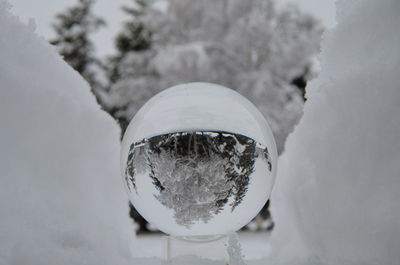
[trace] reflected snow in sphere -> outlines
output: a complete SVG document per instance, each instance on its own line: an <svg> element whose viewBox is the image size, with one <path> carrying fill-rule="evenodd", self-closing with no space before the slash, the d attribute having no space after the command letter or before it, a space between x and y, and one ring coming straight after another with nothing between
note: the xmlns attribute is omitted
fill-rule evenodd
<svg viewBox="0 0 400 265"><path fill-rule="evenodd" d="M150 99L138 112L130 123L123 138L121 154L121 164L123 179L131 201L140 214L150 223L165 233L177 236L197 236L226 234L238 230L252 220L269 198L276 174L277 151L272 132L262 115L253 104L233 90L217 85L206 83L189 83L167 89Z"/></svg>

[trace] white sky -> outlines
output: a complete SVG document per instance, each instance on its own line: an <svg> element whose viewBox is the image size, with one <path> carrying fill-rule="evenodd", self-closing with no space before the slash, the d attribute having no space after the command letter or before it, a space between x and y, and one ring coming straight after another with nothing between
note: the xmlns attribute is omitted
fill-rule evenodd
<svg viewBox="0 0 400 265"><path fill-rule="evenodd" d="M12 12L21 18L22 21L28 21L29 17L35 20L37 33L49 40L54 34L51 24L54 20L54 15L62 11L68 6L73 6L78 0L7 0L13 5ZM108 25L99 30L93 37L97 50L97 54L101 56L109 55L113 53L114 47L113 39L115 35L119 30L122 22L126 17L121 9L121 5L130 5L133 0L97 0L94 7L94 13L105 19ZM330 28L335 24L335 13L334 0L276 0L285 3L296 3L305 11L310 13L321 20L325 27Z"/></svg>

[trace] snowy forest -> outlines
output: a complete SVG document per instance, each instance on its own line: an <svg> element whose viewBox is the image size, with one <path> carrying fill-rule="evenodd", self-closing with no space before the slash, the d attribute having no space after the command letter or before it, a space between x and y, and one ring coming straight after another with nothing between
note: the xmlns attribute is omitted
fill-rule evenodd
<svg viewBox="0 0 400 265"><path fill-rule="evenodd" d="M400 258L399 174L400 170L400 118L398 77L400 73L400 36L398 32L400 4L399 0L341 0L336 3L336 26L329 30L317 19L294 4L284 5L274 0L128 0L122 7L125 18L113 37L115 52L101 57L92 36L110 23L95 12L96 0L77 0L53 16L54 37L49 39L37 34L33 19L25 23L13 13L12 1L0 1L0 210L0 265L86 264L91 265L130 264L275 265L398 265ZM205 82L218 84L236 91L252 102L268 122L276 142L279 164L271 197L257 216L239 232L209 244L197 244L190 254L170 256L172 250L189 248L190 242L168 239L144 219L132 205L123 186L125 179L135 194L138 174L145 164L159 190L176 183L157 183L158 179L166 178L170 158L162 156L165 169L157 172L157 152L181 156L196 149L197 145L179 152L194 138L217 151L202 161L231 176L229 182L218 180L225 192L205 211L192 211L185 201L173 201L175 193L157 197L158 202L175 212L180 223L189 228L199 218L205 223L226 205L234 210L246 195L250 176L257 158L272 170L269 150L244 135L211 131L184 133L174 132L150 138L145 142L131 143L127 173L121 174L121 140L131 120L143 105L156 94L170 87L188 82ZM226 152L232 153L237 162L222 166L217 159L226 156ZM210 189L193 197L199 201L209 200ZM197 179L187 177L181 176L187 186ZM215 175L209 174L203 178L211 182Z"/></svg>
<svg viewBox="0 0 400 265"><path fill-rule="evenodd" d="M316 74L315 57L318 52L323 28L315 18L301 11L294 5L281 8L277 8L274 0L220 0L216 1L204 0L197 1L185 0L151 1L135 0L129 5L122 7L126 14L126 20L121 29L115 36L115 53L105 58L96 58L95 53L95 44L90 41L91 34L107 23L93 12L94 0L79 0L76 5L64 11L56 16L54 27L57 37L51 41L65 60L89 82L98 102L119 124L123 133L132 117L143 104L158 92L177 84L200 81L220 84L235 90L251 100L268 120L273 130L279 153L283 151L285 139L300 119L305 98L305 86L308 80ZM273 228L273 224L266 206L258 218L250 227L260 230ZM149 230L144 219L132 208L131 215L140 225L140 232Z"/></svg>

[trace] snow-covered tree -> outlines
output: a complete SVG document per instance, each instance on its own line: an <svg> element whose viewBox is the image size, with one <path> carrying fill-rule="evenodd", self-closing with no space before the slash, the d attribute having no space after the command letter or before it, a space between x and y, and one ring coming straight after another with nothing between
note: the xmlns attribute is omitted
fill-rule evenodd
<svg viewBox="0 0 400 265"><path fill-rule="evenodd" d="M272 166L268 149L257 145L256 141L243 135L217 131L199 132L181 132L159 135L130 144L125 174L125 180L130 193L138 194L144 191L136 185L138 178L150 178L155 189L159 192L155 197L163 206L173 210L176 223L187 228L201 221L206 223L226 209L235 210L237 206L241 205L248 192L251 175L256 171L256 160L264 161L262 168L271 171Z"/></svg>
<svg viewBox="0 0 400 265"><path fill-rule="evenodd" d="M120 66L124 63L126 57L131 53L141 53L151 48L151 42L152 32L146 24L147 17L146 15L150 2L145 0L133 0L133 6L123 6L122 10L129 16L129 20L125 21L121 30L117 35L115 39L116 54L110 57L107 64L108 81L109 81L108 90L116 82L125 76L123 67ZM104 94L104 91L98 91L98 95L100 99L100 103L106 106L109 113L118 120L123 130L125 129L129 120L124 117L114 114L120 110L119 106L111 106L110 104L106 104L108 95ZM144 62L139 62L139 64L135 66L137 72L141 67ZM137 95L139 101L143 102L144 99ZM141 74L145 74L145 72L140 72Z"/></svg>
<svg viewBox="0 0 400 265"><path fill-rule="evenodd" d="M96 88L99 84L96 77L95 69L100 66L100 62L95 58L94 51L94 45L90 39L90 35L98 30L101 26L105 25L104 20L94 15L91 11L95 0L79 0L75 6L69 8L56 16L56 22L52 25L56 33L56 37L49 42L57 46L59 52L67 62L85 78L91 86L92 88Z"/></svg>
<svg viewBox="0 0 400 265"><path fill-rule="evenodd" d="M184 0L149 1L145 7L137 5L141 11L130 12L141 29L141 34L132 34L136 27L130 27L128 22L124 30L119 36L129 36L137 38L133 42L146 40L146 48L126 51L116 66L118 75L111 86L109 93L101 98L104 106L120 123L123 129L145 101L161 90L180 83L197 81L217 83L235 89L251 100L266 117L271 125L277 141L279 151L283 151L283 143L301 116L303 101L301 92L296 86L310 67L312 56L318 51L321 32L321 26L311 17L302 13L294 7L278 9L271 0L202 0L196 1Z"/></svg>
<svg viewBox="0 0 400 265"><path fill-rule="evenodd" d="M164 89L177 84L196 81L216 83L229 87L241 93L253 102L267 118L275 135L279 153L283 150L284 141L302 115L303 99L302 91L298 89L298 84L304 88L304 77L310 68L312 56L318 52L322 28L315 19L293 7L277 8L272 0L154 0L143 3L136 1L133 8L127 8L131 17L117 38L118 53L114 62L110 89L101 98L102 105L120 124L123 131L137 110L152 96ZM270 216L266 210L265 215Z"/></svg>

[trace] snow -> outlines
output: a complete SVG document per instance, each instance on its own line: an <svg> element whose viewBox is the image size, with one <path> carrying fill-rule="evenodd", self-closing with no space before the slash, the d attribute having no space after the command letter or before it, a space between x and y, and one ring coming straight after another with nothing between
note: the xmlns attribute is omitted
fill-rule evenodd
<svg viewBox="0 0 400 265"><path fill-rule="evenodd" d="M133 237L133 228L128 217L128 204L119 171L119 130L114 121L98 106L85 81L61 59L54 49L43 39L33 33L35 27L33 21L28 25L24 25L8 11L9 5L3 1L0 5L0 138L0 167L1 171L0 200L1 217L0 222L0 264L27 264L31 265L60 264L131 264L129 245Z"/></svg>
<svg viewBox="0 0 400 265"><path fill-rule="evenodd" d="M269 242L270 234L266 232L239 232L237 235L239 241L237 241L236 236L230 237L226 240L231 249L237 249L241 248L241 251L235 251L235 253L231 253L231 256L239 255L239 256L236 262L240 262L241 258L240 256L243 256L246 265L265 265L265 259L269 256L271 251ZM133 254L135 257L133 264L148 265L160 264L161 262L160 257L165 255L167 237L162 237L156 234L157 235L139 235L133 246ZM198 257L192 257L192 259L183 264L187 265L198 264L205 265L214 264L221 265L221 261L217 258L223 256L228 256L228 248L223 249L226 252L221 254L221 247L213 242L205 247L203 243L196 246L191 246L192 244L185 246L183 241L172 240L175 245L170 246L173 248L179 246L180 250L172 249L171 248L172 256L178 257L177 253L190 252L190 248L197 248L194 252ZM201 259L201 253L208 253L202 256L206 259ZM225 258L228 262L229 257Z"/></svg>
<svg viewBox="0 0 400 265"><path fill-rule="evenodd" d="M307 88L308 99L302 120L288 140L285 153L280 161L278 178L272 200L273 214L276 224L273 234L271 257L250 261L246 260L246 265L259 264L346 264L397 265L400 258L400 215L398 211L400 159L400 118L398 78L400 71L399 35L398 33L400 2L396 0L354 0L350 3L339 2L338 26L324 36L321 57L321 74ZM23 25L7 11L7 5L3 3L0 7L0 162L1 174L0 197L0 264L138 264L143 265L160 263L158 258L140 257L132 259L128 252L129 242L133 235L127 216L128 209L118 170L119 132L115 123L100 110L83 79L63 62L45 40L35 36L33 23ZM243 239L242 249L246 258L246 243ZM157 250L154 244L149 243L150 252Z"/></svg>
<svg viewBox="0 0 400 265"><path fill-rule="evenodd" d="M400 37L398 33L400 2L396 0L361 0L356 1L339 1L338 6L338 25L324 36L321 57L321 72L318 78L307 87L308 100L305 106L303 118L287 142L286 151L280 161L276 185L272 197L272 212L276 225L273 233L272 256L269 260L276 264L377 264L384 265L399 264L400 226L399 202L400 142L398 138L400 134L400 92L398 82L400 71L400 55L399 51Z"/></svg>

